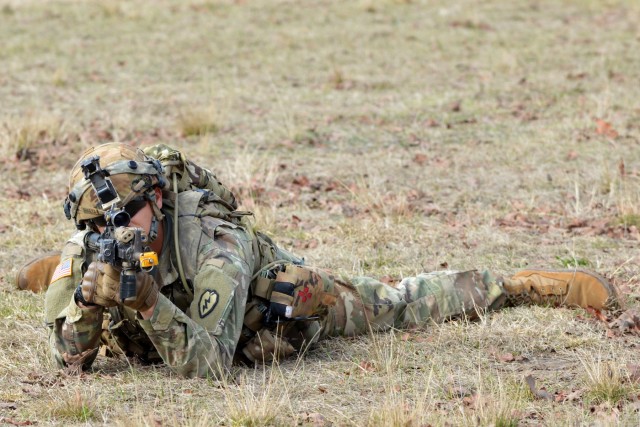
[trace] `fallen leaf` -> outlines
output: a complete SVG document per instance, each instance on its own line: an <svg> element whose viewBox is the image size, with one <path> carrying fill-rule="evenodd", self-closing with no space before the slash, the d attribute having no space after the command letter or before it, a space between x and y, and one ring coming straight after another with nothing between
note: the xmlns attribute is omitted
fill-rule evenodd
<svg viewBox="0 0 640 427"><path fill-rule="evenodd" d="M569 161L575 160L578 158L578 154L576 151L572 150L573 151L568 152L566 156L566 160Z"/></svg>
<svg viewBox="0 0 640 427"><path fill-rule="evenodd" d="M9 424L17 426L21 426L34 425L35 423L36 422L28 421L19 421L12 419L14 418L9 418L3 417L5 418L0 418L0 423L3 424Z"/></svg>
<svg viewBox="0 0 640 427"><path fill-rule="evenodd" d="M561 391L557 392L554 398L554 401L558 403L565 401L567 395L565 391Z"/></svg>
<svg viewBox="0 0 640 427"><path fill-rule="evenodd" d="M464 396L462 400L463 404L471 409L478 409L480 402L480 395L476 393L469 396Z"/></svg>
<svg viewBox="0 0 640 427"><path fill-rule="evenodd" d="M360 369L361 369L366 372L371 372L375 371L375 367L373 364L373 363L366 361L361 361L359 365Z"/></svg>
<svg viewBox="0 0 640 427"><path fill-rule="evenodd" d="M302 414L302 423L310 424L314 427L322 427L327 426L333 424L327 421L323 415L319 413L311 413L307 412Z"/></svg>
<svg viewBox="0 0 640 427"><path fill-rule="evenodd" d="M610 123L600 119L596 119L596 133L603 136L614 139L619 136L618 132L614 129Z"/></svg>
<svg viewBox="0 0 640 427"><path fill-rule="evenodd" d="M544 389L537 389L535 385L535 379L530 375L525 376L525 381L534 397L538 399L552 400L553 402L554 397Z"/></svg>
<svg viewBox="0 0 640 427"><path fill-rule="evenodd" d="M601 321L607 323L608 321L607 317L598 309L589 306L589 307L586 308L586 311L592 315L592 316Z"/></svg>
<svg viewBox="0 0 640 427"><path fill-rule="evenodd" d="M421 166L425 164L426 163L428 159L427 155L426 155L422 153L417 153L412 160L413 160L414 163L416 163Z"/></svg>
<svg viewBox="0 0 640 427"><path fill-rule="evenodd" d="M498 355L498 360L504 362L511 362L515 361L515 358L513 354L509 353L505 353L505 354Z"/></svg>
<svg viewBox="0 0 640 427"><path fill-rule="evenodd" d="M572 80L578 80L586 78L589 75L585 72L580 72L578 73L571 73L567 75L567 79Z"/></svg>
<svg viewBox="0 0 640 427"><path fill-rule="evenodd" d="M304 175L301 175L294 177L292 182L293 184L298 186L305 187L309 186L310 182L309 178Z"/></svg>

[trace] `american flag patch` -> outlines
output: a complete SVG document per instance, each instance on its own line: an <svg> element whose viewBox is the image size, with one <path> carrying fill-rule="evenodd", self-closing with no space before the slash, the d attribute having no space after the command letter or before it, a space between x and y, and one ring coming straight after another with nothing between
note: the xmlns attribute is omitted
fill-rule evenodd
<svg viewBox="0 0 640 427"><path fill-rule="evenodd" d="M73 259L69 258L58 265L53 274L51 278L51 284L59 279L73 275L72 274L72 263Z"/></svg>

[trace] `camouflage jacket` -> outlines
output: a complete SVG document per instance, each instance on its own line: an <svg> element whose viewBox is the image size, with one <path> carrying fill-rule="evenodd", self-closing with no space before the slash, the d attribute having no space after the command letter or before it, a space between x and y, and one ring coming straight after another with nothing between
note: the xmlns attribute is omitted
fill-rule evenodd
<svg viewBox="0 0 640 427"><path fill-rule="evenodd" d="M267 238L255 233L246 219L226 209L215 194L201 191L185 191L164 200L165 237L159 263L154 272L154 277L162 291L151 319L144 320L123 305L108 310L108 316L100 309L80 309L74 302L73 293L89 263L95 259L96 254L89 251L83 243L86 232L79 232L69 240L63 250L61 261L62 273L53 279L45 298L45 319L50 329L50 345L53 358L60 367L83 355L84 366L90 365L95 358L103 330L103 322L109 321L112 335L125 354L133 354L149 360L160 357L173 371L187 377L221 375L230 367L242 330L245 308L252 278L263 266L274 260L280 250ZM174 203L178 203L179 210L178 245L190 295L179 278L173 241L175 232Z"/></svg>

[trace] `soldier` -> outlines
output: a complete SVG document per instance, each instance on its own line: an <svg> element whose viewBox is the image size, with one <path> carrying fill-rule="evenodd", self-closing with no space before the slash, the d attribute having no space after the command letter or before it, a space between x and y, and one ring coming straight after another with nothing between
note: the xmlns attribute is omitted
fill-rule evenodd
<svg viewBox="0 0 640 427"><path fill-rule="evenodd" d="M153 146L144 151L125 144L111 142L86 151L72 169L65 209L67 217L74 220L79 231L70 238L60 253L49 254L22 267L16 280L22 289L46 288L45 315L53 360L60 367L71 364L87 368L93 363L101 343L108 353L135 356L146 362L162 362L185 377L223 376L235 360L250 363L263 363L291 355L327 336L349 335L439 322L462 316L475 316L479 310L495 310L509 303L536 303L601 308L615 303L613 290L604 278L590 272L574 270L553 271L523 270L508 279L477 271L440 271L404 278L395 288L369 277L340 278L316 268L304 266L301 259L275 245L270 238L253 229L246 212L238 211L235 197L208 170L200 168L167 146ZM136 297L124 299L120 297L120 278L124 273L122 264L99 261L95 243L115 210L128 213L129 227L140 228L149 248L159 256L158 264L149 271L135 271ZM97 157L98 170L104 171L100 187L86 170L87 161ZM102 192L107 187L114 190L115 201L107 208Z"/></svg>

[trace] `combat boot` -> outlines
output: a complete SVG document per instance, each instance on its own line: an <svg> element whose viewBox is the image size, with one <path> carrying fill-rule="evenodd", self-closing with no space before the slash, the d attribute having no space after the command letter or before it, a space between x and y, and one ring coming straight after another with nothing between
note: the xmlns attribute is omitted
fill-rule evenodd
<svg viewBox="0 0 640 427"><path fill-rule="evenodd" d="M611 308L615 307L617 302L615 292L613 288L606 279L594 273L582 270L524 270L517 273L509 279L504 279L503 286L509 301L515 304L529 303L538 304L560 305L572 307L578 306L584 308L591 307L596 309Z"/></svg>
<svg viewBox="0 0 640 427"><path fill-rule="evenodd" d="M53 274L60 261L60 251L54 251L39 256L27 262L19 271L16 276L15 283L18 288L24 290L30 290L37 293L45 291L49 285Z"/></svg>

